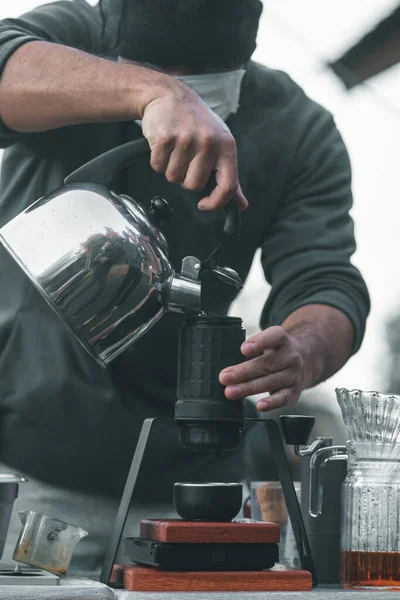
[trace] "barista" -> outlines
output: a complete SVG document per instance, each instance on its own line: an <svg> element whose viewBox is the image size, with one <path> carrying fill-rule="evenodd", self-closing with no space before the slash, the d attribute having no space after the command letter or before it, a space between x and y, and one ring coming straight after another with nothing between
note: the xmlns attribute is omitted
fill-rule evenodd
<svg viewBox="0 0 400 600"><path fill-rule="evenodd" d="M232 402L253 394L264 394L256 407L263 412L296 403L302 391L331 376L361 347L369 305L368 291L360 274L350 261L356 245L349 212L352 205L350 165L346 149L330 114L306 96L288 76L251 61L262 7L260 0L222 0L212 3L201 0L103 0L93 8L83 0L60 1L38 8L16 20L0 22L0 144L6 148L1 176L1 226L44 194L60 186L68 173L111 147L145 136L151 145L151 165L144 158L122 173L115 183L115 192L130 194L147 205L155 194L167 197L175 216L164 226L173 266L178 270L184 255L208 256L217 244L221 226L220 208L235 194L243 212L243 234L226 245L220 259L246 279L256 252L261 247L264 273L272 288L261 316L261 331L241 347L246 363L232 366L219 376ZM0 356L1 460L10 468L24 472L33 482L21 490L27 507L49 512L54 501L65 519L71 519L90 532L87 550L99 563L144 417L172 416L176 393L176 368L179 316L169 315L103 372L64 328L3 250L0 265ZM166 432L153 442L137 497L144 503L170 501L172 482L185 478L242 478L241 455L225 459L224 470L216 475L218 463L202 464L175 446L175 432ZM206 284L205 309L226 316L237 291L214 279ZM214 170L217 184L210 195L200 193Z"/></svg>

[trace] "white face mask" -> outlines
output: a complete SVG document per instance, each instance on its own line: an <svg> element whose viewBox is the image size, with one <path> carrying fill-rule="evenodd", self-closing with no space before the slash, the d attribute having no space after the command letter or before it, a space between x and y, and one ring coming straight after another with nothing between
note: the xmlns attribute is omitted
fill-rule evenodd
<svg viewBox="0 0 400 600"><path fill-rule="evenodd" d="M177 78L198 94L209 107L214 112L224 121L231 115L238 111L243 78L246 72L244 68L232 71L217 73L212 73L178 76ZM141 125L141 121L137 120L137 124Z"/></svg>
<svg viewBox="0 0 400 600"><path fill-rule="evenodd" d="M198 94L211 109L224 121L231 115L238 111L243 78L246 71L242 69L232 71L217 73L212 73L178 76L177 79L181 81Z"/></svg>

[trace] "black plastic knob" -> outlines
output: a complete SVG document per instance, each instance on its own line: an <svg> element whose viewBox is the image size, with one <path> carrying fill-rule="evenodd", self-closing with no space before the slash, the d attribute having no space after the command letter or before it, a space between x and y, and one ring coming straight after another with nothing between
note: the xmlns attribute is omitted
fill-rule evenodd
<svg viewBox="0 0 400 600"><path fill-rule="evenodd" d="M152 199L150 205L149 213L153 222L159 224L161 221L169 219L172 215L172 210L168 202L164 198L156 196Z"/></svg>
<svg viewBox="0 0 400 600"><path fill-rule="evenodd" d="M280 422L284 437L287 445L307 445L310 435L315 423L315 417L303 415L284 415L280 417Z"/></svg>

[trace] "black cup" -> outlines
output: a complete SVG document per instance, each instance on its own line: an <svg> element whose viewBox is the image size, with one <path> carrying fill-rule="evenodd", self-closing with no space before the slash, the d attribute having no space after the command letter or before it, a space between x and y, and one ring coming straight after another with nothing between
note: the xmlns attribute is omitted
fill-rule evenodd
<svg viewBox="0 0 400 600"><path fill-rule="evenodd" d="M174 487L174 502L175 510L182 519L189 521L228 522L232 521L238 514L242 506L243 488L242 484L238 483L176 483Z"/></svg>

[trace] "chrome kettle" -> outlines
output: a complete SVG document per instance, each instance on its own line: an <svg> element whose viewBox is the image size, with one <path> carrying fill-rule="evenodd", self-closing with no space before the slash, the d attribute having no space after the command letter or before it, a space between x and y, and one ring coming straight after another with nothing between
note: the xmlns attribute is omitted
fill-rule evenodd
<svg viewBox="0 0 400 600"><path fill-rule="evenodd" d="M136 158L150 153L148 142L142 139L115 148L94 159L67 177L63 187L42 198L0 229L0 241L40 292L46 301L62 318L87 351L104 367L149 330L168 311L201 314L201 274L211 270L221 279L240 288L242 284L237 272L217 264L218 248L204 261L192 256L184 257L180 274L175 273L168 259L168 244L159 227L161 221L171 216L171 210L167 202L159 197L154 197L148 211L131 197L114 193L109 188L115 176L125 168ZM228 236L237 236L240 230L240 211L234 198L227 206L224 231Z"/></svg>

